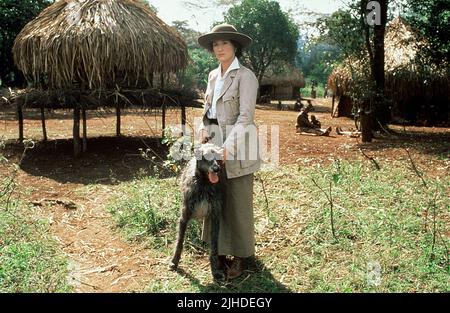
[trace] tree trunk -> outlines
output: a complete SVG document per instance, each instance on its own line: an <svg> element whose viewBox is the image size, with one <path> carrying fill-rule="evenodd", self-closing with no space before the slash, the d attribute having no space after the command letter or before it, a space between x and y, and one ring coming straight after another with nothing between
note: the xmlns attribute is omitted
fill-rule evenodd
<svg viewBox="0 0 450 313"><path fill-rule="evenodd" d="M42 123L43 137L44 142L48 141L47 140L47 134L46 130L45 117L44 109L42 106L41 111L41 119Z"/></svg>
<svg viewBox="0 0 450 313"><path fill-rule="evenodd" d="M372 124L372 120L371 111L367 112L363 110L361 110L359 117L360 115L361 134L362 142L371 142L373 137L373 133L372 128L373 130Z"/></svg>
<svg viewBox="0 0 450 313"><path fill-rule="evenodd" d="M371 126L379 130L379 123L385 125L388 120L388 110L385 99L385 54L384 39L387 20L387 16L388 0L379 0L381 11L381 25L374 25L374 49L373 71L372 73L376 87L376 93L374 101L374 108L373 113L374 125Z"/></svg>
<svg viewBox="0 0 450 313"><path fill-rule="evenodd" d="M19 141L22 142L24 138L24 133L23 128L24 130L23 121L23 114L22 107L18 105L17 110L19 125Z"/></svg>
<svg viewBox="0 0 450 313"><path fill-rule="evenodd" d="M119 104L117 104L116 107L116 136L118 136L118 138L121 134L121 109Z"/></svg>
<svg viewBox="0 0 450 313"><path fill-rule="evenodd" d="M164 137L166 125L166 106L164 102L162 105L162 137Z"/></svg>
<svg viewBox="0 0 450 313"><path fill-rule="evenodd" d="M374 83L374 96L372 97L372 101L369 101L362 106L360 112L362 139L363 142L370 142L373 136L373 130L379 128L379 122L385 124L387 121L386 115L387 109L384 93L385 89L385 75L384 68L385 62L384 57L385 53L384 48L384 38L387 19L388 0L382 0L378 1L380 8L380 18L381 22L379 25L375 24L374 27L372 46L370 39L370 29L365 17L366 13L367 0L363 0L361 3L361 19L365 32L365 38L366 46L370 62L371 73L371 77Z"/></svg>
<svg viewBox="0 0 450 313"><path fill-rule="evenodd" d="M80 139L80 108L75 106L74 111L73 131L74 156L75 157L79 157L81 152Z"/></svg>
<svg viewBox="0 0 450 313"><path fill-rule="evenodd" d="M82 109L82 113L83 127L83 138L82 147L82 151L85 152L87 151L87 129L86 114L86 110L84 109Z"/></svg>

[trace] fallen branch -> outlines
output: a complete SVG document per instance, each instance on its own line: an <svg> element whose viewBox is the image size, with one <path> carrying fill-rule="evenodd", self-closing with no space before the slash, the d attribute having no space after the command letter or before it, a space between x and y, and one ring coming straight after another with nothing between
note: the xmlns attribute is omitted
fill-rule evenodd
<svg viewBox="0 0 450 313"><path fill-rule="evenodd" d="M363 156L372 162L377 170L380 170L381 169L379 165L376 160L372 157L368 156L362 149L363 148L359 148L359 150Z"/></svg>
<svg viewBox="0 0 450 313"><path fill-rule="evenodd" d="M415 173L421 180L425 188L426 186L427 188L427 184L423 177L423 174L419 172L419 171L414 162L407 148L402 148L406 151L411 164L411 167L412 169Z"/></svg>

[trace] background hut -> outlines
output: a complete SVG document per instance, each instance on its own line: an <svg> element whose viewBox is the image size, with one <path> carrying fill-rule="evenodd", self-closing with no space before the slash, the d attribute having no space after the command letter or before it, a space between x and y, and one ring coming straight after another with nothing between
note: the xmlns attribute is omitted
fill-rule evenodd
<svg viewBox="0 0 450 313"><path fill-rule="evenodd" d="M426 59L422 58L419 52L427 44L425 40L421 40L404 19L398 17L388 25L385 37L385 53L386 95L388 99L392 100L391 109L393 120L406 120L412 123L422 123L431 125L442 122L448 122L448 108L450 101L450 91L449 68L447 64L438 68ZM332 90L338 104L333 112L333 116L346 116L351 112L352 104L350 97L353 88L357 88L354 78L368 72L362 61L347 59L344 64L334 69L328 80L328 84Z"/></svg>
<svg viewBox="0 0 450 313"><path fill-rule="evenodd" d="M173 29L160 20L152 10L136 0L59 0L44 10L33 20L26 25L16 38L13 49L15 64L36 88L14 99L20 118L23 108L68 108L74 110L74 142L75 154L79 153L79 127L80 109L85 117L85 110L108 106L116 108L118 117L117 134L120 134L120 109L126 106L136 105L145 106L164 106L164 92L154 88L154 82L159 81L162 88L164 84L164 76L181 70L186 66L188 57L187 47L181 36Z"/></svg>
<svg viewBox="0 0 450 313"><path fill-rule="evenodd" d="M301 73L298 69L294 68L289 68L284 71L278 74L269 73L266 77L263 78L260 84L260 95L265 96L270 95L270 100L292 100L298 98L300 95L300 88L305 87L305 81Z"/></svg>

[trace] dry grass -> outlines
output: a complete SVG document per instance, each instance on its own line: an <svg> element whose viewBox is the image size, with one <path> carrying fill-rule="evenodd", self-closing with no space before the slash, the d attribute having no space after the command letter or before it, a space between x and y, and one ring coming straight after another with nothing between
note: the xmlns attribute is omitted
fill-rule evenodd
<svg viewBox="0 0 450 313"><path fill-rule="evenodd" d="M125 84L129 86L145 82L150 86L154 73L176 72L186 66L188 57L186 44L179 34L157 17L155 13L136 0L70 1L56 1L47 8L35 19L27 24L17 37L14 44L13 51L16 65L26 75L27 79L37 84L47 79L49 88L69 88L76 82L90 89L109 87Z"/></svg>

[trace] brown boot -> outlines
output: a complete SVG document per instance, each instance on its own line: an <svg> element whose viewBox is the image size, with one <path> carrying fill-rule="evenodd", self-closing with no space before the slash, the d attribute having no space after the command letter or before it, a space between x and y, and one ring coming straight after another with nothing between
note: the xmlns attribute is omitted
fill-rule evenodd
<svg viewBox="0 0 450 313"><path fill-rule="evenodd" d="M244 267L244 258L236 257L235 256L229 268L228 267L227 274L227 278L230 280L237 278L242 275L243 272L245 268Z"/></svg>
<svg viewBox="0 0 450 313"><path fill-rule="evenodd" d="M227 259L228 258L224 255L219 255L218 258L218 269L221 270L225 270L229 267L231 266L231 260Z"/></svg>

